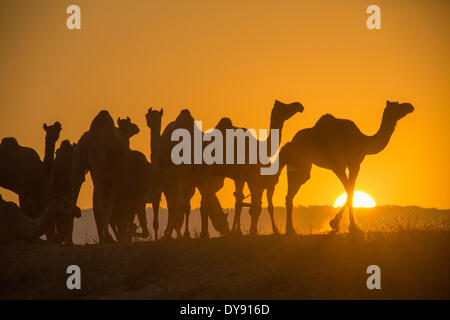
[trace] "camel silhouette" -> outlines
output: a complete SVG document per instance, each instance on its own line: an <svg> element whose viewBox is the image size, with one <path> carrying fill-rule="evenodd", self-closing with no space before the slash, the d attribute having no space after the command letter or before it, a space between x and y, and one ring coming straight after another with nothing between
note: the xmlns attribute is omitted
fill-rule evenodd
<svg viewBox="0 0 450 320"><path fill-rule="evenodd" d="M40 217L55 198L62 199L70 199L70 171L73 146L67 140L63 141L55 156L55 145L60 135L61 125L58 121L49 126L44 123L43 127L46 132L45 143L45 159L41 162L38 155L33 149L20 146L14 138L4 138L0 147L0 162L3 164L7 163L11 170L6 174L2 173L3 186L17 193L19 197L21 212L32 218ZM48 227L45 233L48 240L58 243L72 244L73 218L81 215L79 207L73 206L70 215L61 212Z"/></svg>
<svg viewBox="0 0 450 320"><path fill-rule="evenodd" d="M180 112L176 119L168 124L161 135L159 162L158 167L162 175L162 185L168 208L168 220L166 228L164 232L164 238L171 238L173 231L175 230L178 238L182 238L181 230L182 218L184 214L189 215L190 207L190 200L194 194L195 190L194 174L192 170L192 166L184 164L176 165L171 161L171 151L175 143L171 138L173 131L183 128L192 133L193 131L194 120L189 111L185 109Z"/></svg>
<svg viewBox="0 0 450 320"><path fill-rule="evenodd" d="M114 241L108 229L111 217L122 217L126 214L117 211L123 210L120 200L121 185L127 180L127 176L129 163L129 149L125 140L119 129L115 127L114 122L108 111L102 109L93 120L88 131L84 133L75 146L74 155L72 163L71 176L72 187L71 196L72 203L76 204L81 186L85 179L86 172L90 171L94 187L93 196L93 209L99 240L101 243Z"/></svg>
<svg viewBox="0 0 450 320"><path fill-rule="evenodd" d="M339 119L329 114L322 116L313 127L301 130L294 136L292 140L283 147L280 153L281 168L287 165L288 189L286 199L286 207L287 213L286 230L287 234L295 233L292 218L292 209L293 199L301 187L310 177L311 168L313 164L333 171L342 183L347 193L347 202L329 223L334 232L339 231L339 225L345 208L349 207L350 232L358 234L362 232L354 221L353 210L353 194L356 180L360 169L360 165L365 156L381 152L387 145L394 131L397 121L414 111L414 107L409 103L387 102L379 129L375 135L371 136L364 135L351 120ZM348 176L345 170L348 169Z"/></svg>
<svg viewBox="0 0 450 320"><path fill-rule="evenodd" d="M152 130L152 138L151 142L152 156L152 163L158 161L156 167L160 175L161 186L167 201L169 215L168 216L168 223L164 233L164 238L171 238L173 231L175 230L178 238L183 236L181 230L184 218L185 216L185 228L184 237L190 238L189 228L190 201L197 187L201 194L201 206L200 210L202 218L201 236L205 238L209 236L208 227L208 217L211 218L214 227L222 234L227 234L229 230L225 214L222 209L215 193L223 186L223 178L214 176L207 172L194 167L196 166L192 164L186 164L176 165L172 162L171 155L171 151L176 142L172 141L171 137L174 130L183 128L188 131L194 137L194 130L198 130L199 135L204 134L194 124L194 119L188 109L183 109L175 120L167 125L159 139L156 136L156 131ZM159 150L156 152L155 145L159 145ZM153 110L150 109L147 115L149 116ZM158 142L154 145L154 140ZM155 151L157 156L154 157Z"/></svg>
<svg viewBox="0 0 450 320"><path fill-rule="evenodd" d="M50 126L44 123L43 127L46 132L45 141L45 152L43 164L44 166L44 177L48 177L52 171L52 167L55 155L55 147L56 143L60 136L60 132L62 129L60 122L56 122Z"/></svg>
<svg viewBox="0 0 450 320"><path fill-rule="evenodd" d="M159 229L159 209L163 187L162 183L163 177L161 173L160 158L161 128L163 112L162 107L159 111L149 108L146 116L146 123L150 130L150 147L151 155L150 153L151 164L153 168L154 175L153 192L149 192L148 199L152 204L153 214L153 221L154 239L158 241Z"/></svg>
<svg viewBox="0 0 450 320"><path fill-rule="evenodd" d="M46 190L44 200L46 204L47 207L55 197L70 202L71 192L71 173L72 161L75 145L76 144L71 144L69 140L63 140L60 145L55 154L55 158L53 162L52 172ZM73 205L70 214L65 214L62 212L57 216L54 223L50 225L48 230L46 233L48 240L52 240L56 243L68 245L73 245L73 240L72 239L74 219L81 217L81 212L80 208Z"/></svg>
<svg viewBox="0 0 450 320"><path fill-rule="evenodd" d="M127 227L125 236L127 241L131 241L133 235L146 239L149 235L146 216L146 209L147 197L152 188L155 183L154 175L152 166L141 152L129 149L130 157L130 161L128 177L128 184L124 186L121 199L125 202L125 212L129 213L124 216L124 223ZM122 133L129 147L129 139L135 135L140 131L137 125L131 122L131 120L128 116L126 119L118 119L117 124L119 129ZM143 233L136 233L137 228L133 223L135 215L137 216Z"/></svg>
<svg viewBox="0 0 450 320"><path fill-rule="evenodd" d="M234 164L218 165L212 165L210 170L215 174L224 176L233 179L235 186L235 214L232 228L232 232L242 236L240 221L240 217L243 206L250 206L251 225L250 230L250 234L255 235L257 231L258 222L261 211L262 195L265 189L267 190L268 209L272 223L273 233L278 233L273 214L273 206L272 199L275 185L278 180L278 175L261 175L260 169L265 165L257 164L241 164L237 164L236 158ZM276 100L271 112L270 121L270 129L275 129L279 130L278 140L278 146L280 143L284 122L297 113L301 113L304 109L301 103L295 102L287 104ZM222 133L225 141L224 146L224 156L226 153L226 129L239 129L234 126L229 118L222 118L216 126ZM245 183L248 185L251 196L251 201L250 205L244 203L244 195L243 191ZM267 146L271 146L273 137L271 131L265 142ZM250 141L246 139L245 149L248 158L250 150L249 145ZM236 147L237 143L234 143L235 147L234 155L237 156ZM270 157L274 154L268 154ZM257 143L258 146L262 144Z"/></svg>
<svg viewBox="0 0 450 320"><path fill-rule="evenodd" d="M43 127L46 132L45 143L45 152L44 161L41 161L37 152L31 148L20 146L15 138L3 138L0 147L0 186L13 192L19 195L20 206L23 211L31 217L37 217L42 213L43 209L38 203L42 196L43 187L50 175L54 156L55 145L60 136L61 126L59 122L55 122L52 126L48 126L44 123Z"/></svg>
<svg viewBox="0 0 450 320"><path fill-rule="evenodd" d="M4 201L0 194L0 243L9 243L21 240L31 240L41 236L48 230L49 225L52 224L57 216L64 212L63 214L70 215L71 207L70 202L59 199L53 199L51 203L46 208L41 216L36 218L31 218L20 209L15 203Z"/></svg>

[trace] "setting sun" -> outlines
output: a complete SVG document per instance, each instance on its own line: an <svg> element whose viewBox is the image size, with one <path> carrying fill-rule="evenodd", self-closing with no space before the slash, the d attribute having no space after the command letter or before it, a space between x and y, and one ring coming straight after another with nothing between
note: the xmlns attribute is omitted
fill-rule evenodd
<svg viewBox="0 0 450 320"><path fill-rule="evenodd" d="M363 207L368 208L375 207L376 203L372 197L368 194L364 192L360 191L354 191L353 203L353 207ZM334 207L340 207L344 205L347 199L347 195L348 194L344 193L336 199L335 204L334 202Z"/></svg>

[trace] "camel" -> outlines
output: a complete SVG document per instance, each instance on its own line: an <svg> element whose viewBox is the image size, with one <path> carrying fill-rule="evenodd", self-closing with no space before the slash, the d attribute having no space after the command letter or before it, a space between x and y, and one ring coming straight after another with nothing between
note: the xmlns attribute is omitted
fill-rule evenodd
<svg viewBox="0 0 450 320"><path fill-rule="evenodd" d="M278 174L270 175L261 175L260 170L263 165L257 164L246 164L242 165L236 164L228 165L213 165L211 170L217 175L222 175L230 178L234 180L235 188L235 214L232 228L232 232L238 235L242 235L240 223L240 216L243 206L248 206L248 204L244 204L244 198L243 189L246 182L248 186L251 196L250 212L251 220L250 234L253 235L257 234L257 230L258 222L261 211L261 200L264 190L267 189L267 193L268 209L272 224L273 232L277 234L278 230L274 220L272 199L275 185L277 183L280 170L278 170ZM295 102L287 104L276 100L271 112L270 123L270 129L279 129L278 140L278 146L280 143L284 122L297 113L303 112L304 108L301 103ZM215 127L221 131L226 138L225 129L236 129L229 118L222 118ZM271 145L272 131L265 142L269 146ZM246 139L246 144L247 156L249 152L249 141ZM226 153L226 149L224 149L224 154ZM274 154L268 154L270 157Z"/></svg>
<svg viewBox="0 0 450 320"><path fill-rule="evenodd" d="M163 112L162 108L158 111L152 109L154 108L149 108L146 117L146 121L147 125L150 129L150 146L151 154L150 156L151 162L155 176L154 177L154 188L153 193L150 197L150 202L152 203L153 217L153 221L154 239L158 241L159 229L159 208L161 199L162 191L162 180L163 178L161 173L160 160L159 156L160 152L161 134L161 127Z"/></svg>
<svg viewBox="0 0 450 320"><path fill-rule="evenodd" d="M208 215L214 226L220 233L225 234L229 232L226 217L215 194L223 185L223 178L215 177L206 172L200 172L194 169L194 165L174 165L171 159L171 151L176 142L171 141L171 136L174 130L183 128L189 131L193 137L194 125L194 120L190 113L187 109L182 110L175 121L168 124L163 132L162 136L159 136L162 110L159 115L155 111L150 108L147 117L148 124L151 129L151 136L152 164L155 163L155 170L159 176L158 181L161 181L161 189L164 193L167 201L169 214L167 227L164 233L164 238L171 238L174 229L178 237L182 237L181 230L183 219L183 213L186 218L184 237L189 238L189 223L190 201L195 192L196 187L200 191L202 198L201 204L202 226L201 236L205 238L209 236L208 229ZM157 219L157 213L155 213L155 219ZM152 118L157 119L152 121Z"/></svg>
<svg viewBox="0 0 450 320"><path fill-rule="evenodd" d="M126 240L130 241L132 236L137 236L142 238L146 238L150 235L147 227L146 212L147 194L148 195L154 183L154 178L152 165L147 160L144 154L138 151L129 149L130 159L128 186L122 192L123 197L122 198L125 202L125 210L129 210L130 214L127 214L124 218L124 222L128 227L126 238ZM118 118L117 123L118 128L123 135L128 146L130 138L139 133L139 129L137 125L131 122L130 118L128 117L125 119ZM134 215L137 215L142 231L142 233L136 233L134 222Z"/></svg>
<svg viewBox="0 0 450 320"><path fill-rule="evenodd" d="M121 132L115 127L114 122L107 110L101 110L93 120L88 131L84 133L75 146L71 172L71 200L74 205L76 204L81 186L85 179L86 172L90 171L94 187L93 198L93 209L100 244L101 243L114 241L108 229L110 222L111 216L122 216L123 212L116 212L124 209L120 206L116 206L120 199L120 186L126 183L129 161L129 150L126 142Z"/></svg>
<svg viewBox="0 0 450 320"><path fill-rule="evenodd" d="M309 179L312 164L333 171L342 183L347 193L347 202L329 223L333 232L338 232L341 218L346 207L349 207L350 232L357 234L363 233L355 222L353 214L353 194L356 180L360 169L360 165L366 156L379 153L386 147L394 131L397 122L408 114L414 111L414 107L409 103L400 103L387 101L382 118L381 124L376 134L371 136L364 135L351 120L339 119L329 114L322 116L313 127L301 130L296 134L292 140L283 147L280 153L281 167L287 164L288 191L286 197L286 208L287 212L286 233L291 234L295 233L292 218L292 211L293 199L303 184ZM345 173L348 168L348 175Z"/></svg>
<svg viewBox="0 0 450 320"><path fill-rule="evenodd" d="M161 151L161 125L163 113L162 107L159 111L149 108L147 115L146 113L147 126L150 128L151 132L150 138L151 162L154 169L155 177L155 188L150 200L151 200L154 215L153 222L153 227L156 241L158 239L159 223L159 207L163 190L165 190L166 199L168 203L169 208L169 201L171 209L172 207L172 203L170 190L172 187L170 183L162 183L169 177L163 174L165 165L163 165L160 157ZM185 210L188 226L190 207L188 206ZM181 235L180 224L177 224L177 234L179 238ZM166 238L170 237L168 231L165 230ZM170 218L171 224L172 226L172 218ZM189 231L187 228L185 234ZM167 199L168 195L170 199Z"/></svg>
<svg viewBox="0 0 450 320"><path fill-rule="evenodd" d="M45 194L46 196L44 200L48 205L56 197L70 202L71 192L71 173L72 161L75 144L71 144L69 140L63 140L56 151L51 174ZM81 217L81 211L79 207L75 206L72 209L71 214L63 214L63 212L57 216L54 223L50 225L49 229L46 234L48 240L52 240L56 243L68 245L73 244L72 236L73 232L73 221L75 217L77 218Z"/></svg>
<svg viewBox="0 0 450 320"><path fill-rule="evenodd" d="M48 227L61 212L62 210L66 215L71 209L70 203L61 199L54 199L46 208L41 216L37 218L31 218L26 214L15 204L16 203L4 201L0 194L0 244L9 243L21 240L31 240L41 236L48 228Z"/></svg>
<svg viewBox="0 0 450 320"><path fill-rule="evenodd" d="M183 109L178 116L176 120L168 124L161 135L158 164L157 166L160 171L162 187L167 203L168 209L168 221L167 226L164 232L164 238L171 238L174 229L181 238L180 226L182 223L182 218L183 214L188 214L187 211L190 211L190 200L195 192L195 187L194 176L191 165L175 165L171 159L171 150L175 144L171 139L172 133L177 129L183 128L192 133L194 120L190 113L187 109Z"/></svg>
<svg viewBox="0 0 450 320"><path fill-rule="evenodd" d="M2 150L0 158L9 162L16 159L9 181L23 181L24 188L19 184L9 190L19 193L20 210L32 218L36 218L42 215L48 206L52 203L55 198L70 199L70 170L73 147L68 140L63 141L55 156L55 145L59 137L62 128L59 122L55 122L53 125L49 126L44 123L43 127L46 132L45 142L45 153L44 160L41 162L36 152L32 149L19 146L17 142L14 138L7 138L3 139ZM61 213L49 227L45 233L48 240L58 243L72 244L73 218L81 216L80 208L73 206L70 215Z"/></svg>
<svg viewBox="0 0 450 320"><path fill-rule="evenodd" d="M44 176L47 177L51 175L54 158L55 156L55 147L56 143L60 136L60 132L62 129L60 122L56 122L50 126L44 123L43 127L46 132L45 143L45 153L43 162L44 168Z"/></svg>
<svg viewBox="0 0 450 320"><path fill-rule="evenodd" d="M43 127L46 132L45 143L45 155L42 162L37 152L31 148L20 146L15 138L3 138L0 147L0 186L14 192L19 195L20 207L31 217L37 217L42 213L43 208L36 205L36 198L40 198L42 195L43 186L51 173L54 156L55 145L60 136L61 126L59 122L55 122L53 125L49 126L44 123Z"/></svg>

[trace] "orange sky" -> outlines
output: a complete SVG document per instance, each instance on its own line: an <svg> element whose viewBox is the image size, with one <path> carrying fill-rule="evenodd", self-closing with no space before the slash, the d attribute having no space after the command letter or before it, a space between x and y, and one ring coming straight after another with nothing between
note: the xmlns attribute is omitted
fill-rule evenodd
<svg viewBox="0 0 450 320"><path fill-rule="evenodd" d="M202 120L204 129L214 126L222 116L230 117L235 125L258 129L268 127L270 110L275 99L287 102L300 101L305 107L304 113L293 117L284 127L283 143L291 139L296 131L313 125L322 114L331 113L337 117L352 119L365 134L374 134L378 128L386 99L411 102L416 111L400 121L390 142L384 152L365 158L355 189L366 191L380 204L417 205L427 207L450 208L449 185L450 136L447 124L449 118L449 76L450 2L446 1L268 1L205 1L195 0L173 1L99 1L3 0L0 5L0 137L15 136L22 145L33 147L43 156L44 146L43 122L61 121L63 128L61 139L78 140L100 108L107 108L114 117L129 116L141 127L141 133L132 139L132 147L149 155L149 133L144 116L148 106L164 106L163 126L174 119L181 107L188 107L197 120ZM331 204L344 191L338 180L330 171L314 167L311 180L299 191L294 205ZM81 8L82 30L66 29L66 6L77 3ZM371 4L380 5L382 30L367 30L365 9ZM228 181L219 195L224 207L233 207L232 184ZM275 205L283 206L287 180L284 172L276 189ZM84 208L91 207L91 179L82 189L79 204ZM6 199L16 199L11 193L1 190ZM199 198L197 194L191 206L199 206Z"/></svg>

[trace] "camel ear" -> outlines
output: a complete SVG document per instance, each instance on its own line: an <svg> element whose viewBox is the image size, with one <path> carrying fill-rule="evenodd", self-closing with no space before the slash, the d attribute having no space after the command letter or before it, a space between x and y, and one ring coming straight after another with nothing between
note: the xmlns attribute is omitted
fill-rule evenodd
<svg viewBox="0 0 450 320"><path fill-rule="evenodd" d="M130 117L127 117L127 120L130 121L131 121Z"/></svg>
<svg viewBox="0 0 450 320"><path fill-rule="evenodd" d="M162 117L163 114L163 108L161 108L160 113Z"/></svg>
<svg viewBox="0 0 450 320"><path fill-rule="evenodd" d="M45 122L43 125L44 130L47 130L48 128L47 124Z"/></svg>
<svg viewBox="0 0 450 320"><path fill-rule="evenodd" d="M150 107L148 111L148 112L152 111L152 107Z"/></svg>

